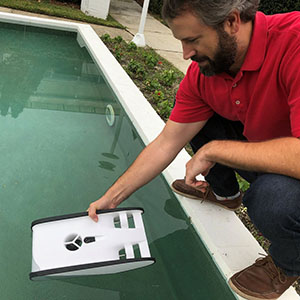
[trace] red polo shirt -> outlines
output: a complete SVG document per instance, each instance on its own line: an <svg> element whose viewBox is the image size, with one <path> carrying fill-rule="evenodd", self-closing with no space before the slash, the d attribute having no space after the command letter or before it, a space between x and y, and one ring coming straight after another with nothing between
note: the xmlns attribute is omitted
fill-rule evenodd
<svg viewBox="0 0 300 300"><path fill-rule="evenodd" d="M209 119L215 112L229 120L241 121L244 125L244 135L250 141L260 141L280 137L292 136L300 137L300 12L296 12L267 16L258 11L255 18L251 41L243 64L239 72L234 78L225 73L210 77L205 77L200 71L197 63L192 62L185 77L181 83L176 96L176 102L169 119L181 123L189 123Z"/></svg>

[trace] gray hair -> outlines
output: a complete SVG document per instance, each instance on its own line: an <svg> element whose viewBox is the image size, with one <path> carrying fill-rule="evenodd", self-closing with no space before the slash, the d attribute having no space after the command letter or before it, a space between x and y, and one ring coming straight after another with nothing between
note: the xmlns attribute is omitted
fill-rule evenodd
<svg viewBox="0 0 300 300"><path fill-rule="evenodd" d="M259 4L260 0L164 0L162 11L162 15L165 20L169 21L181 15L186 12L190 12L201 19L207 26L215 27L219 27L228 17L231 13L235 10L239 11L241 20L243 22L247 22L253 20L258 9Z"/></svg>

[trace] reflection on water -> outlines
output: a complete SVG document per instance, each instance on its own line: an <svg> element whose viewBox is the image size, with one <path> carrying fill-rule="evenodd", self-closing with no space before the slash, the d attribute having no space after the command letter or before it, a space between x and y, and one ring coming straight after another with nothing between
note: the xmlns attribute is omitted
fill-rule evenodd
<svg viewBox="0 0 300 300"><path fill-rule="evenodd" d="M104 114L107 103L116 103L114 96L85 48L81 48L77 42L75 33L59 32L22 26L0 23L0 111L2 116L10 115L14 118L18 117L25 107L35 109L39 108L44 109ZM114 109L119 113L119 108Z"/></svg>
<svg viewBox="0 0 300 300"><path fill-rule="evenodd" d="M106 152L102 153L103 156L108 158L112 159L116 160L114 159L118 159L120 158L116 155L112 153L104 153Z"/></svg>
<svg viewBox="0 0 300 300"><path fill-rule="evenodd" d="M115 132L113 141L109 152L108 153L106 152L102 153L103 156L111 160L119 159L119 157L118 156L114 154L119 138L122 126L124 115L124 114L122 111L118 119L117 126ZM116 166L115 164L109 161L105 161L101 160L100 162L99 160L99 167L105 169L113 171Z"/></svg>
<svg viewBox="0 0 300 300"><path fill-rule="evenodd" d="M99 161L99 166L100 168L112 171L114 171L114 170L116 166L115 164L105 161Z"/></svg>
<svg viewBox="0 0 300 300"><path fill-rule="evenodd" d="M0 58L3 57L0 61L0 76L1 80L0 87L0 105L1 115L5 116L10 113L13 118L16 118L22 112L29 97L35 90L40 82L41 76L38 68L39 63L38 59L31 61L29 60L25 53L23 58L19 56L19 52L15 52L11 44L0 34Z"/></svg>

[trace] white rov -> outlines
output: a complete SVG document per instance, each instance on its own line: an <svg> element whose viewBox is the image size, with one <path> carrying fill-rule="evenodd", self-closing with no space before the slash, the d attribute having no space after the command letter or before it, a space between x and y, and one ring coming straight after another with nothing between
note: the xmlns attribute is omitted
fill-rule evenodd
<svg viewBox="0 0 300 300"><path fill-rule="evenodd" d="M126 271L150 265L156 261L151 256L142 219L143 208L128 208L126 209L118 208L111 210L105 210L97 211L99 221L96 223L89 218L87 212L41 219L32 222L32 271L29 278L33 280L45 277L71 276L92 275L108 274Z"/></svg>

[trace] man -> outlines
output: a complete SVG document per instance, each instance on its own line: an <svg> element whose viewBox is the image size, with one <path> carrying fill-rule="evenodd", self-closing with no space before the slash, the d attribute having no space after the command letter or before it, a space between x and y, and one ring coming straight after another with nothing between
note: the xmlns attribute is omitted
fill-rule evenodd
<svg viewBox="0 0 300 300"><path fill-rule="evenodd" d="M165 127L158 137L144 149L132 165L100 199L92 203L89 208L89 215L97 222L96 209L114 208L137 189L155 177L171 162L189 140L196 155L186 164L186 175L184 180L177 180L171 185L175 191L184 195L209 201L231 210L238 208L242 199L253 222L271 243L269 256L258 260L251 266L234 275L228 283L239 294L248 299L277 299L300 275L300 160L300 71L300 12L295 12L281 15L267 16L257 11L259 0L205 0L164 0L163 14L176 38L182 42L184 59L193 59L177 93L175 106ZM251 186L244 196L240 192L236 181L234 169L250 182ZM197 181L196 176L200 174L204 175L207 182Z"/></svg>

